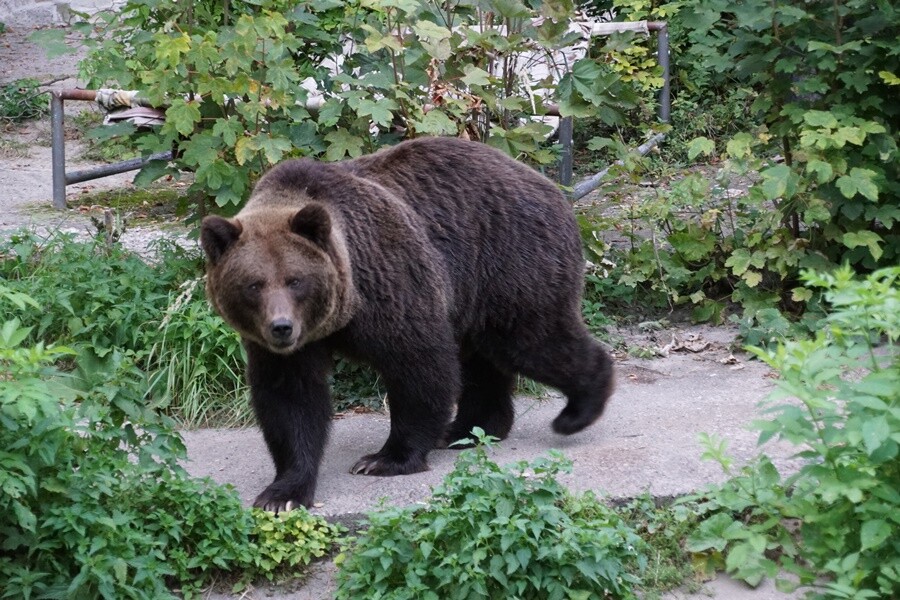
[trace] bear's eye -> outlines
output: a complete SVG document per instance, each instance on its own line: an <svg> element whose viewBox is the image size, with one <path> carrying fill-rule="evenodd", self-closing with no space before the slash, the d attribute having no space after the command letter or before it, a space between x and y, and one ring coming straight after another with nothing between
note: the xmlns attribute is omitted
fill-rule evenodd
<svg viewBox="0 0 900 600"><path fill-rule="evenodd" d="M287 286L292 289L296 290L301 288L302 284L301 280L296 278L292 278L287 281Z"/></svg>
<svg viewBox="0 0 900 600"><path fill-rule="evenodd" d="M262 287L262 283L260 282L254 282L248 285L247 284L247 289L252 292L258 292Z"/></svg>

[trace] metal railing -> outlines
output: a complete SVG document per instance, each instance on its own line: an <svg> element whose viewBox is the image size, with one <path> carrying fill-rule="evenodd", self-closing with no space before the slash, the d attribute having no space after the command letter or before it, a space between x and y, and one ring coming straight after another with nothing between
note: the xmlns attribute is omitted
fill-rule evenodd
<svg viewBox="0 0 900 600"><path fill-rule="evenodd" d="M94 168L69 172L65 170L64 107L64 100L87 101L95 102L97 93L93 90L63 90L51 92L50 105L51 109L52 183L52 193L53 209L66 209L66 186L73 184L139 169L149 162L155 160L172 160L172 151L154 154L148 157L138 158L114 163Z"/></svg>
<svg viewBox="0 0 900 600"><path fill-rule="evenodd" d="M559 129L559 140L562 147L559 165L559 181L562 186L573 188L569 195L571 201L576 201L596 189L612 167L623 164L622 160L617 161L594 175L584 179L573 186L573 124L572 117L561 118ZM657 36L657 59L663 71L663 86L660 91L659 108L659 120L667 124L670 120L671 101L670 92L670 77L669 44L667 22L656 22L646 22L646 31L655 31ZM643 157L664 139L665 135L659 132L634 150ZM643 26L643 22L637 23L603 23L597 25L604 27L604 35L617 31L634 30L635 25Z"/></svg>

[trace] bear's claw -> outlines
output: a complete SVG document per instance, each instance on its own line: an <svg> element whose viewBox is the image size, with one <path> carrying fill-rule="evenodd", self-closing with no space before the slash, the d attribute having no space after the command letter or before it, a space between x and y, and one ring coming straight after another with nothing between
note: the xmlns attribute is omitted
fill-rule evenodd
<svg viewBox="0 0 900 600"><path fill-rule="evenodd" d="M355 475L386 476L402 475L422 472L430 469L424 459L419 460L413 459L399 460L389 456L378 454L370 454L363 457L354 464L350 469L350 473Z"/></svg>
<svg viewBox="0 0 900 600"><path fill-rule="evenodd" d="M257 508L277 514L283 512L287 512L302 506L308 508L312 505L312 494L304 491L279 489L278 481L271 485L258 496L254 502L253 506Z"/></svg>

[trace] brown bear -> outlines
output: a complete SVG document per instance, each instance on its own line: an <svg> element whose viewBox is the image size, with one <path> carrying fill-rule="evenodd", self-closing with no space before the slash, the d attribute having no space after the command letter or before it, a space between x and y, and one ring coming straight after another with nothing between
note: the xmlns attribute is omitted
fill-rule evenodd
<svg viewBox="0 0 900 600"><path fill-rule="evenodd" d="M362 457L350 470L355 474L390 476L424 471L429 450L467 436L475 425L502 440L510 431L514 417L512 394L516 373L563 391L568 403L553 422L554 431L571 435L597 420L612 390L612 361L584 326L581 314L584 262L577 225L569 205L555 184L530 168L485 145L451 138L420 138L359 158L336 163L294 160L277 165L259 180L248 203L234 219L206 216L201 225L201 243L208 260L207 294L214 309L241 334L247 353L251 401L276 468L275 481L256 498L255 505L275 512L313 503L318 469L327 439L332 411L328 384L333 352L368 363L380 373L388 393L391 427L387 441L379 451Z"/></svg>

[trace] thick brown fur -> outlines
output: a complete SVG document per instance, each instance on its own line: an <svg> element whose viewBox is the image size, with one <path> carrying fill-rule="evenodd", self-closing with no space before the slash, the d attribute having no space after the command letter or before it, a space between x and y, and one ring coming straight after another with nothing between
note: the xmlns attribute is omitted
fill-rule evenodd
<svg viewBox="0 0 900 600"><path fill-rule="evenodd" d="M276 511L313 501L318 467L327 438L331 411L327 381L333 351L370 363L386 383L391 413L391 432L382 450L361 458L350 471L370 475L406 474L427 469L426 456L432 448L467 436L475 425L502 440L513 424L512 386L518 373L561 390L569 401L552 426L563 435L579 431L598 419L612 390L611 360L584 327L580 313L584 263L578 231L570 206L554 184L533 170L484 145L450 138L422 138L358 159L328 164L305 159L286 162L269 171L258 183L248 204L233 220L208 216L201 226L201 241L208 258L207 294L218 313L241 334L247 350L252 402L277 470L275 480L257 499L255 505Z"/></svg>

